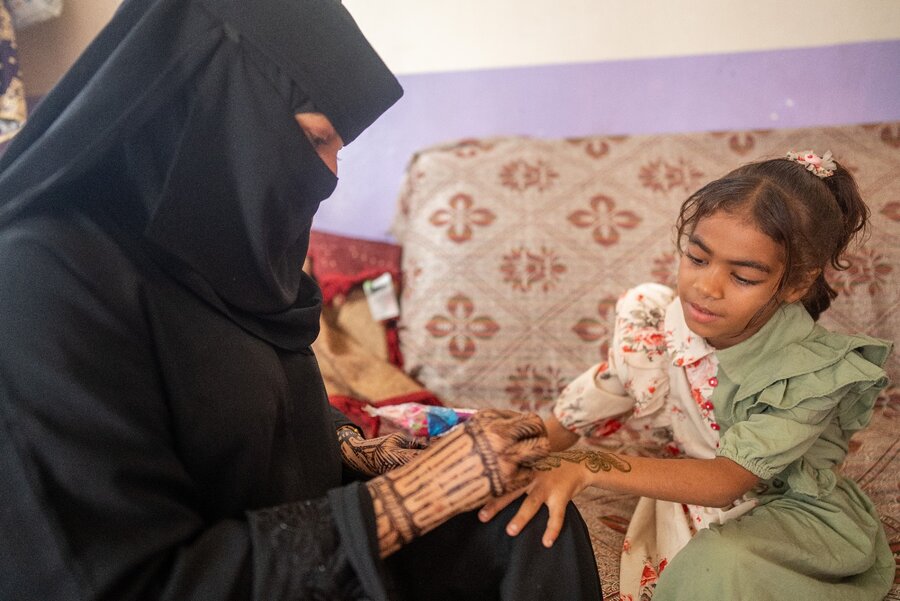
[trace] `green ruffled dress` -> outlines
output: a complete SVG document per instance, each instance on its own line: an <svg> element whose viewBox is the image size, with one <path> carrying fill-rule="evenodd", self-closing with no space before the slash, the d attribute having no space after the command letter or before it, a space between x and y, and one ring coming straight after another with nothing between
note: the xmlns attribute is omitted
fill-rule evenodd
<svg viewBox="0 0 900 601"><path fill-rule="evenodd" d="M895 563L873 504L852 480L840 475L839 466L847 454L850 437L869 423L877 395L889 383L881 367L891 351L891 343L866 336L831 333L815 323L799 302L783 306L761 330L744 342L716 352L720 364L713 401L722 439L717 454L732 459L762 479L755 493L760 504L740 518L702 530L673 559L660 576L653 600L740 600L841 601L882 599L894 581Z"/></svg>

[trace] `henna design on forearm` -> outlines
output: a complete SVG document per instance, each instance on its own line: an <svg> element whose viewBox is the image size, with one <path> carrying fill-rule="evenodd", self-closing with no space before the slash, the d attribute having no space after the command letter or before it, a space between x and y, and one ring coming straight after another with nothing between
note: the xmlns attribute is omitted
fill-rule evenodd
<svg viewBox="0 0 900 601"><path fill-rule="evenodd" d="M389 555L414 538L417 534L410 512L403 506L401 498L390 480L385 478L380 478L372 481L368 484L373 503L373 507L376 517L376 527L379 539L379 546L382 556Z"/></svg>
<svg viewBox="0 0 900 601"><path fill-rule="evenodd" d="M630 472L632 468L630 463L618 456L610 453L591 451L580 451L574 450L554 453L532 464L533 469L541 471L548 471L561 466L562 461L574 463L584 463L585 467L593 473L615 469L622 472Z"/></svg>
<svg viewBox="0 0 900 601"><path fill-rule="evenodd" d="M499 496L526 484L531 476L530 463L546 455L547 444L543 425L536 416L525 418L521 415L499 412L487 412L450 432L413 462L386 473L367 483L373 502L382 557L389 555L414 538L428 532L456 514L476 508L491 496Z"/></svg>
<svg viewBox="0 0 900 601"><path fill-rule="evenodd" d="M503 492L503 484L501 478L501 471L499 465L499 460L496 454L490 447L484 433L484 429L480 423L473 423L468 427L472 434L474 448L480 457L484 466L484 474L488 479L491 489L491 493L495 496L500 496Z"/></svg>
<svg viewBox="0 0 900 601"><path fill-rule="evenodd" d="M472 469L478 460L474 451L472 437L460 434L432 450L413 466L407 465L385 474L367 483L372 497L382 556L388 555L415 538L435 528L449 517L470 508L468 501L487 497L490 486L487 474L483 472L481 477L472 478Z"/></svg>

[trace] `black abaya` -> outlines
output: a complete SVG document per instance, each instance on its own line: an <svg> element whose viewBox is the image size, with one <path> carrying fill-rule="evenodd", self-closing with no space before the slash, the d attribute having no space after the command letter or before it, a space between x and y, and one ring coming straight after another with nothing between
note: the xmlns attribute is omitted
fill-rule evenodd
<svg viewBox="0 0 900 601"><path fill-rule="evenodd" d="M411 577L400 556L387 567L379 558L371 502L364 485L344 484L335 430L346 420L330 408L310 345L318 331L320 300L317 286L301 273L313 213L337 182L292 119L297 105L315 105L348 143L400 96L399 86L365 41L342 6L329 0L127 0L108 26L41 106L0 160L0 516L0 599L384 599L404 594ZM562 540L545 561L586 566L578 580L599 595L590 546L574 515L571 549ZM502 524L496 522L478 535L503 541ZM428 578L441 583L441 565L434 565ZM440 537L424 537L419 548L440 544ZM522 541L516 561L536 546Z"/></svg>
<svg viewBox="0 0 900 601"><path fill-rule="evenodd" d="M330 567L323 575L335 581L347 554L339 551L328 504L321 500L331 489L352 499L343 505L357 512L366 492L355 488L341 489L341 463L335 436L336 425L310 351L281 351L247 333L156 267L122 251L122 245L82 212L67 208L20 220L0 233L0 302L4 303L0 374L3 384L3 472L13 481L0 492L3 506L0 599L250 598L251 586L271 581L256 572L318 573L316 558ZM315 509L297 508L304 539L275 550L266 547L281 525L252 513L255 509L317 498ZM284 598L262 588L258 599ZM290 554L309 555L300 565Z"/></svg>

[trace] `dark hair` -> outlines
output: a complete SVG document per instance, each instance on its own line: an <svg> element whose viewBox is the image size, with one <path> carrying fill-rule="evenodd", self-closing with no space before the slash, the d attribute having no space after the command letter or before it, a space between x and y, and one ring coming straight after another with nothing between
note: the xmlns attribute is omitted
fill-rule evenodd
<svg viewBox="0 0 900 601"><path fill-rule="evenodd" d="M780 158L747 164L708 184L689 197L682 205L676 225L678 250L682 250L684 239L691 234L700 220L719 211L730 213L746 213L761 231L783 247L785 268L777 289L769 303L775 303L781 291L805 281L811 271L819 270L819 274L801 301L815 320L829 307L837 293L826 280L825 271L828 264L841 271L850 265L844 260L844 254L852 240L865 230L870 211L860 196L856 182L850 173L838 164L832 176L820 178L796 161Z"/></svg>

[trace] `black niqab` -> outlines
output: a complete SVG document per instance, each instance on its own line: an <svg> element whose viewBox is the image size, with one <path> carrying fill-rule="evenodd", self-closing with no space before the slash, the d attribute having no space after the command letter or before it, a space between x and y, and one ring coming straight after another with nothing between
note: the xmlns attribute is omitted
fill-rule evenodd
<svg viewBox="0 0 900 601"><path fill-rule="evenodd" d="M305 257L312 218L320 202L332 193L336 179L312 149L292 115L298 104L312 105L329 118L347 144L401 96L401 89L340 4L332 0L274 0L250 2L234 0L133 0L125 2L107 27L45 100L0 160L0 226L36 206L64 202L71 196L61 192L77 187L92 197L136 238L170 274L251 333L285 350L305 349L317 335L320 299L317 287L300 269Z"/></svg>

